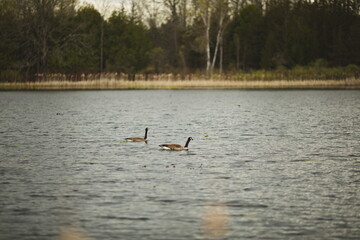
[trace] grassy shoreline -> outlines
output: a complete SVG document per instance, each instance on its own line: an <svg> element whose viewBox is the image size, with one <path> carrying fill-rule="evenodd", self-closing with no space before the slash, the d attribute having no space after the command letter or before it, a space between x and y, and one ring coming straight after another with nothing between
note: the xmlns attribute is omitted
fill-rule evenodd
<svg viewBox="0 0 360 240"><path fill-rule="evenodd" d="M360 79L332 80L165 80L149 81L141 80L131 81L103 79L102 80L82 81L52 81L30 82L0 82L0 90L10 91L13 90L116 90L139 89L353 89L360 90Z"/></svg>

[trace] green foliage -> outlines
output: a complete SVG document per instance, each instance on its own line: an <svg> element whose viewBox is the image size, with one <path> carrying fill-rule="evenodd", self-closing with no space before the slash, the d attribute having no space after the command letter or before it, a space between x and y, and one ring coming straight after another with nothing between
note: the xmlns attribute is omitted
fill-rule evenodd
<svg viewBox="0 0 360 240"><path fill-rule="evenodd" d="M109 19L106 30L105 39L107 62L106 70L111 71L122 72L129 73L135 73L147 67L149 60L149 55L151 48L151 42L144 26L134 21L122 10L113 13Z"/></svg>
<svg viewBox="0 0 360 240"><path fill-rule="evenodd" d="M4 71L0 71L0 82L18 82L23 80L23 76L22 76L21 72L13 70L2 70Z"/></svg>
<svg viewBox="0 0 360 240"><path fill-rule="evenodd" d="M260 68L271 69L281 67L291 68L297 65L306 65L318 59L324 59L329 62L329 66L344 66L352 63L359 65L360 47L356 42L360 36L360 26L359 5L354 1L307 1L303 0L291 1L265 0L265 6L260 15L249 18L247 13L247 9L256 7L252 5L248 5L244 7L236 14L228 28L228 33L227 37L229 54L227 57L228 67L239 69L247 69L249 61L247 57L249 53L245 47L243 42L250 37L246 29L249 28L253 33L251 51L258 53L254 56L261 56L261 60L254 58L256 64L251 64L249 68Z"/></svg>
<svg viewBox="0 0 360 240"><path fill-rule="evenodd" d="M164 66L166 66L167 59L166 58L166 54L164 49L160 47L156 47L151 50L150 55L151 62L152 68L148 69L148 72L153 72L157 73L162 72L166 72L166 70L164 68Z"/></svg>
<svg viewBox="0 0 360 240"><path fill-rule="evenodd" d="M0 28L1 32L0 37L0 81L5 81L12 78L9 76L14 76L14 71L22 71L22 62L21 64L22 55L20 50L21 48L22 40L18 36L20 21L16 14L13 3L8 0L0 1Z"/></svg>
<svg viewBox="0 0 360 240"><path fill-rule="evenodd" d="M9 81L32 80L37 73L63 73L76 74L106 71L122 72L131 74L139 72L154 73L178 73L203 72L206 66L206 30L204 20L194 4L199 1L187 1L189 5L184 5L185 1L164 1L168 13L162 20L154 19L161 25L151 24L145 25L137 14L127 12L123 9L113 12L109 19L105 19L92 5L79 6L77 0L30 0L26 1L14 0L0 0L0 81ZM220 8L229 9L224 4L241 1L219 1L211 7L210 40L209 44L212 56L216 47L222 48L217 55L215 67L220 68L220 61L225 72L238 73L240 78L246 77L259 79L288 78L313 78L318 79L359 77L360 55L360 5L357 0L327 1L292 0L243 1L232 11L227 11L224 21L225 28L220 46L216 45L218 38L219 20L222 12ZM194 9L187 9L183 6L189 6ZM209 1L200 1L204 4Z"/></svg>
<svg viewBox="0 0 360 240"><path fill-rule="evenodd" d="M267 70L262 69L249 71L248 72L242 71L239 72L235 75L234 80L285 80L289 81L296 80L330 80L353 79L358 79L360 76L360 68L356 65L350 65L343 67L327 67L320 65L313 64L315 65L303 66L297 65L290 69L282 67L278 67L277 69Z"/></svg>
<svg viewBox="0 0 360 240"><path fill-rule="evenodd" d="M49 58L48 69L52 72L79 73L94 72L98 72L100 68L100 39L101 23L103 19L98 11L91 6L84 6L79 9L71 22L68 22L68 28L72 29L76 29L76 32L69 34L69 37L63 46L54 50ZM71 35L75 35L72 39ZM58 24L64 24L63 22Z"/></svg>
<svg viewBox="0 0 360 240"><path fill-rule="evenodd" d="M228 43L229 49L234 49L228 53L231 58L235 59L236 64L235 64L237 68L247 69L250 68L259 68L260 59L261 55L261 47L263 44L264 39L262 38L263 34L264 19L262 15L261 9L254 5L247 5L238 12L234 17L229 27L229 32L227 36Z"/></svg>

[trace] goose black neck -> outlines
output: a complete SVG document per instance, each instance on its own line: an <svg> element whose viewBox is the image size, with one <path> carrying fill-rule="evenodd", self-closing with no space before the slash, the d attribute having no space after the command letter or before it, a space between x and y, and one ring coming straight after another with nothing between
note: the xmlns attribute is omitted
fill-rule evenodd
<svg viewBox="0 0 360 240"><path fill-rule="evenodd" d="M146 128L145 131L145 135L144 139L147 139L148 128Z"/></svg>
<svg viewBox="0 0 360 240"><path fill-rule="evenodd" d="M187 141L184 147L187 148L191 139L191 138L190 136L187 140Z"/></svg>

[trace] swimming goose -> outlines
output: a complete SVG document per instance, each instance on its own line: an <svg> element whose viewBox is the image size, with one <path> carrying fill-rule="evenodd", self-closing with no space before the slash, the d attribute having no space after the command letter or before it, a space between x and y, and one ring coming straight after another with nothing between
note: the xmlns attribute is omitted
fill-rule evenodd
<svg viewBox="0 0 360 240"><path fill-rule="evenodd" d="M145 134L144 138L138 137L125 138L126 141L133 142L145 142L149 141L147 139L148 128L145 129Z"/></svg>
<svg viewBox="0 0 360 240"><path fill-rule="evenodd" d="M185 146L182 146L178 144L164 144L158 145L164 150L179 151L184 150L188 150L188 146L190 141L193 140L192 137L189 137L186 142Z"/></svg>

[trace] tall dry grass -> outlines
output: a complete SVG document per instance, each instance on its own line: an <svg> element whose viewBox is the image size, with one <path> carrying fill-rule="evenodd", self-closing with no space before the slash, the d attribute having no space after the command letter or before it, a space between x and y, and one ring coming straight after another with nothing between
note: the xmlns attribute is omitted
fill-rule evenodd
<svg viewBox="0 0 360 240"><path fill-rule="evenodd" d="M360 79L326 80L226 80L218 79L174 80L137 80L133 81L109 79L104 78L100 80L93 80L71 81L67 80L61 81L54 80L50 81L20 82L0 82L0 90L100 90L133 89L360 89Z"/></svg>
<svg viewBox="0 0 360 240"><path fill-rule="evenodd" d="M190 74L148 74L144 73L134 74L128 74L112 72L108 72L92 74L70 74L56 73L36 74L32 77L33 81L22 81L12 75L12 81L7 80L0 75L0 90L47 90L114 89L288 89L360 89L360 67L356 65L350 65L343 67L339 67L329 68L318 64L313 66L297 66L291 69L281 68L270 70L239 71L231 73L207 75L201 72Z"/></svg>

